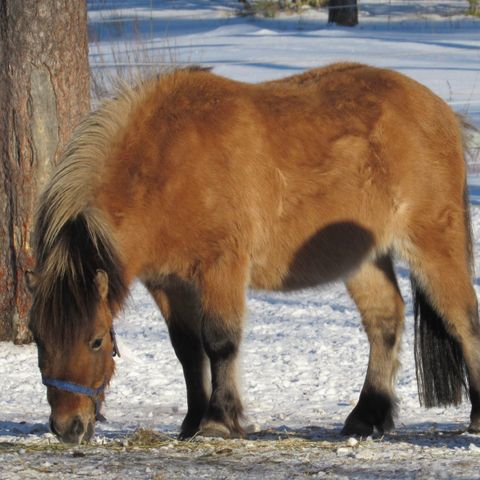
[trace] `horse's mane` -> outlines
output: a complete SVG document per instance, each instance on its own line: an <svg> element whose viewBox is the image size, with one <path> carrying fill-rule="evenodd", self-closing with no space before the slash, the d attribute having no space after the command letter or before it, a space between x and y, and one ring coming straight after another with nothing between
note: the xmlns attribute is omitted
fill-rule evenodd
<svg viewBox="0 0 480 480"><path fill-rule="evenodd" d="M152 81L142 81L135 87L123 87L114 98L105 102L79 125L51 179L39 199L33 231L33 243L38 281L31 311L31 328L36 337L41 337L45 342L66 348L83 333L89 334L99 300L95 283L96 270L104 270L108 275L109 285L108 302L113 311L126 296L127 288L124 282L123 273L112 230L95 204L95 190L99 183L106 159L116 139L127 126L129 114L142 98Z"/></svg>
<svg viewBox="0 0 480 480"><path fill-rule="evenodd" d="M147 78L139 78L131 85L119 82L114 97L102 103L96 111L89 114L77 128L50 180L39 199L33 231L33 246L38 280L31 312L30 326L36 337L40 337L51 344L66 348L82 333L89 334L99 300L94 279L97 270L103 270L108 274L109 286L108 302L115 311L126 295L127 289L124 281L120 257L115 244L114 233L100 210L95 204L95 193L101 181L107 159L128 127L132 111L149 99L152 92L159 89L167 94L174 88L177 78L197 72L206 72L210 69L192 66L187 68L174 70Z"/></svg>

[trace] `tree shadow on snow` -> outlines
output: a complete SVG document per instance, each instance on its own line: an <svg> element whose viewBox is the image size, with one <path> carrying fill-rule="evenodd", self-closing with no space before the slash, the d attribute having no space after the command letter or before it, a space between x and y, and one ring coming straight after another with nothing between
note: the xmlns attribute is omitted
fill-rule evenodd
<svg viewBox="0 0 480 480"><path fill-rule="evenodd" d="M10 421L0 421L0 437L22 437L28 435L42 435L49 432L47 424L41 423L14 422Z"/></svg>
<svg viewBox="0 0 480 480"><path fill-rule="evenodd" d="M340 443L345 441L345 437L341 436L341 431L344 425L336 424L332 427L308 426L294 428L284 425L273 428L269 428L256 432L248 434L247 437L250 440L274 441L292 439L299 439L311 441L327 441L331 443Z"/></svg>
<svg viewBox="0 0 480 480"><path fill-rule="evenodd" d="M461 423L443 423L435 424L427 422L419 423L407 425L387 434L383 437L383 441L390 443L405 443L421 447L430 447L456 449L480 448L480 435L468 433Z"/></svg>
<svg viewBox="0 0 480 480"><path fill-rule="evenodd" d="M402 426L391 432L383 435L375 434L370 439L375 442L381 442L387 446L399 443L408 444L419 447L426 447L456 449L465 449L480 448L480 435L471 434L461 429L459 423L447 423L435 424L426 422ZM248 435L249 440L275 441L293 439L300 439L315 442L344 443L349 438L341 435L343 424L336 424L330 427L310 426L295 428L283 426L263 430ZM356 437L360 442L363 438Z"/></svg>

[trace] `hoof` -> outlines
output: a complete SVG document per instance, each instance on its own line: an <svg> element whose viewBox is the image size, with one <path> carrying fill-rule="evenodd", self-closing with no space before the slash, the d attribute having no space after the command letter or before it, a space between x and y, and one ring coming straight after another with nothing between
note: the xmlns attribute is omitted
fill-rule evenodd
<svg viewBox="0 0 480 480"><path fill-rule="evenodd" d="M356 436L367 437L373 434L374 426L361 420L360 419L349 416L346 421L341 433L344 436Z"/></svg>
<svg viewBox="0 0 480 480"><path fill-rule="evenodd" d="M375 429L381 434L394 429L394 425L395 401L391 396L377 391L362 391L357 405L349 415L346 420L342 433L344 435L356 435L364 437L372 435Z"/></svg>
<svg viewBox="0 0 480 480"><path fill-rule="evenodd" d="M188 412L182 423L178 437L179 440L187 440L193 437L199 433L201 420L203 416L203 410L201 414L199 411L194 411L192 412Z"/></svg>
<svg viewBox="0 0 480 480"><path fill-rule="evenodd" d="M196 429L182 429L177 438L179 439L177 440L188 440L198 434L199 432L198 428Z"/></svg>
<svg viewBox="0 0 480 480"><path fill-rule="evenodd" d="M202 422L198 435L206 437L210 437L227 439L231 439L246 438L245 432L240 426L229 428L223 423L218 422L216 421L209 420Z"/></svg>
<svg viewBox="0 0 480 480"><path fill-rule="evenodd" d="M367 437L373 434L375 428L381 436L386 432L390 431L394 429L394 422L390 415L385 418L381 423L375 424L358 416L358 414L355 410L348 416L342 431L342 435L348 436L357 435L355 436Z"/></svg>
<svg viewBox="0 0 480 480"><path fill-rule="evenodd" d="M230 431L224 424L217 422L212 421L208 421L201 424L199 434L200 436L218 438L228 439L233 437Z"/></svg>
<svg viewBox="0 0 480 480"><path fill-rule="evenodd" d="M480 426L479 422L472 422L468 428L468 433L475 434L480 434Z"/></svg>

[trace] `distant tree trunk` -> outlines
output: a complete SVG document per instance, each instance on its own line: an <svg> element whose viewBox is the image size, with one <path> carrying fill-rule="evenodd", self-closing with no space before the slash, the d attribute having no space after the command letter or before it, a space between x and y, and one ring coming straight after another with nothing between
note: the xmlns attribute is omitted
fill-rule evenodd
<svg viewBox="0 0 480 480"><path fill-rule="evenodd" d="M329 14L328 23L334 23L344 26L354 26L358 24L358 15L357 0L329 0L328 5L329 10Z"/></svg>
<svg viewBox="0 0 480 480"><path fill-rule="evenodd" d="M30 299L24 288L24 272L33 267L30 246L30 233L34 206L37 194L55 164L73 129L89 109L89 83L86 0L0 0L0 260L0 339L22 343L30 341L27 320Z"/></svg>

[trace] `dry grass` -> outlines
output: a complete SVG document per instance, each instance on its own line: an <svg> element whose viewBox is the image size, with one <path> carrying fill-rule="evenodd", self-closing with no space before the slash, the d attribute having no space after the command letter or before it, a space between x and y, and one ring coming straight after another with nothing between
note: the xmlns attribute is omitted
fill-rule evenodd
<svg viewBox="0 0 480 480"><path fill-rule="evenodd" d="M480 16L480 0L468 0L469 6L468 10L468 14L476 16Z"/></svg>
<svg viewBox="0 0 480 480"><path fill-rule="evenodd" d="M174 48L170 48L167 37L163 43L141 31L141 19L137 17L125 19L110 18L106 16L96 23L106 26L98 26L94 29L90 29L89 40L91 79L91 93L92 103L94 108L100 103L103 98L111 96L115 92L118 85L135 85L140 79L159 74L169 70L178 64ZM119 41L102 43L102 37L110 37L114 31L114 37L120 39ZM97 0L100 4L105 3L106 0Z"/></svg>
<svg viewBox="0 0 480 480"><path fill-rule="evenodd" d="M97 106L103 99L110 96L116 91L116 87L123 84L132 85L136 84L140 79L159 74L173 68L176 62L172 59L167 61L162 57L153 56L151 52L143 42L139 41L134 43L124 43L122 47L117 44L113 44L111 51L106 53L99 50L95 64L91 66L91 95L93 106Z"/></svg>
<svg viewBox="0 0 480 480"><path fill-rule="evenodd" d="M199 436L187 441L180 441L173 437L147 428L139 428L132 433L123 437L110 440L95 441L92 443L75 446L59 443L56 439L32 443L28 442L0 442L0 454L13 452L24 454L37 452L66 453L76 457L82 457L96 450L121 451L138 451L159 450L178 455L194 453L204 459L214 457L235 455L236 451L251 451L257 453L262 451L266 453L273 451L278 452L300 451L305 448L311 448L334 451L341 447L349 447L348 440L341 437L327 440L308 436L303 432L280 432L276 430L267 430L253 434L247 439L238 439L226 440L222 438L203 437Z"/></svg>
<svg viewBox="0 0 480 480"><path fill-rule="evenodd" d="M257 15L272 18L276 16L279 12L292 13L297 13L306 8L319 8L324 7L328 4L327 0L248 0L244 2L244 7L240 14L245 15Z"/></svg>

